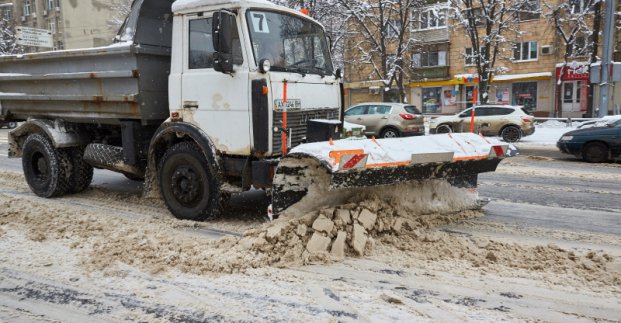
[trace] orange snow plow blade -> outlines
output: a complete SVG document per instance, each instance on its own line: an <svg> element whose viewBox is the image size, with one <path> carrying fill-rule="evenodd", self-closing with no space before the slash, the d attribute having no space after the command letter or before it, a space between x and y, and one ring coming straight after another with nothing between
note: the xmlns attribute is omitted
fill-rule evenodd
<svg viewBox="0 0 621 323"><path fill-rule="evenodd" d="M334 204L337 195L346 196L356 194L358 188L369 188L384 186L401 185L436 180L445 180L455 187L464 188L476 188L478 173L495 171L501 160L511 153L509 145L471 134L444 135L378 140L347 140L337 141L332 145L321 143L306 144L297 147L289 154L281 159L274 178L272 196L272 211L275 216L297 204L303 204L297 212L305 212L317 207Z"/></svg>

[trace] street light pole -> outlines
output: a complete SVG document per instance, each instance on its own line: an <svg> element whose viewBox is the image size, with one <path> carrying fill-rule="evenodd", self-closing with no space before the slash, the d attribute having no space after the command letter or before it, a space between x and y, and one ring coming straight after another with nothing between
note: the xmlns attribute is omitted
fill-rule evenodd
<svg viewBox="0 0 621 323"><path fill-rule="evenodd" d="M600 100L598 117L602 118L608 114L608 107L611 78L611 74L613 47L614 23L614 6L615 0L605 0L606 7L605 8L605 18L603 34L603 40L602 57L600 73L601 73L600 90Z"/></svg>

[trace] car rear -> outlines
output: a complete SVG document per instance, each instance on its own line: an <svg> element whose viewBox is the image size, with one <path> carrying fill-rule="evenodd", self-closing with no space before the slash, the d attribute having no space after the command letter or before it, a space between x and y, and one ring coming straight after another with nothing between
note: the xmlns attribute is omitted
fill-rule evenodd
<svg viewBox="0 0 621 323"><path fill-rule="evenodd" d="M522 131L522 136L527 136L532 135L535 131L535 127L534 123L535 119L534 116L530 115L528 111L522 107L518 107L520 108L516 108L516 114L519 115L520 121L520 127Z"/></svg>
<svg viewBox="0 0 621 323"><path fill-rule="evenodd" d="M420 111L416 106L410 105L403 105L401 106L397 106L393 109L392 116L392 120L391 125L395 126L401 133L402 136L409 136L424 135L425 131L424 124L424 117Z"/></svg>

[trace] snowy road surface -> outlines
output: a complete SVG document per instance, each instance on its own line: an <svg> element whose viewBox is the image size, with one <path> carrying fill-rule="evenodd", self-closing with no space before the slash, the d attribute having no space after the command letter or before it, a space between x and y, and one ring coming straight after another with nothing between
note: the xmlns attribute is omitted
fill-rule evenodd
<svg viewBox="0 0 621 323"><path fill-rule="evenodd" d="M93 187L83 194L47 200L32 195L22 177L20 161L6 159L6 130L0 130L0 321L40 322L45 321L185 321L459 321L539 320L560 321L620 321L621 315L621 167L619 163L591 165L557 154L554 146L536 148L547 153L504 160L496 173L480 175L480 195L493 199L484 209L485 216L433 224L425 222L410 234L377 237L373 251L369 255L307 265L246 267L253 258L217 251L229 245L219 237L231 239L263 223L264 197L258 194L236 198L232 209L224 217L203 223L174 220L160 203L142 200L139 195L140 184L110 172L97 171Z"/></svg>

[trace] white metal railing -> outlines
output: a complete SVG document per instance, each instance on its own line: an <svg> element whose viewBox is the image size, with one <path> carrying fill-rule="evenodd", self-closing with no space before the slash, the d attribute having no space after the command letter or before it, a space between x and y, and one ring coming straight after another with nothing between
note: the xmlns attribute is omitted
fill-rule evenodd
<svg viewBox="0 0 621 323"><path fill-rule="evenodd" d="M538 122L552 121L552 120L564 122L565 123L567 127L572 127L572 123L575 121L581 121L579 122L600 120L600 118L574 118L570 117L566 118L543 117L534 117L535 121Z"/></svg>

